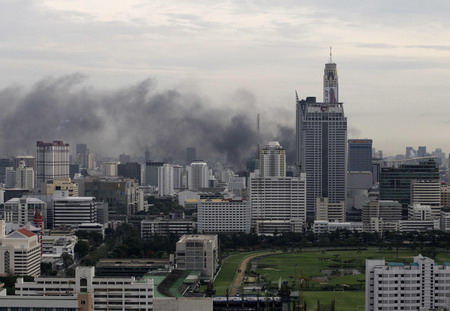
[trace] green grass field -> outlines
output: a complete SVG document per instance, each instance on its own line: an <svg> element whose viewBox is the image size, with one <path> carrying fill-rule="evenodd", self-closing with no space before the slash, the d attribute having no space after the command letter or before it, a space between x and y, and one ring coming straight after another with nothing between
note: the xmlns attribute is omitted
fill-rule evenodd
<svg viewBox="0 0 450 311"><path fill-rule="evenodd" d="M347 291L343 292L321 291L310 291L308 292L303 292L303 297L306 301L308 310L316 310L318 299L322 303L330 303L334 298L336 305L336 309L339 311L364 311L364 291Z"/></svg>
<svg viewBox="0 0 450 311"><path fill-rule="evenodd" d="M274 255L261 258L258 264L257 273L274 282L278 282L279 279L291 281L297 278L321 276L321 270L335 270L344 267L355 268L364 273L365 259L385 259L388 261L412 262L412 257L419 253L408 250L399 250L397 259L397 252L394 250L384 250L380 251L374 248L369 250L353 251L307 251L292 253L287 253ZM358 280L363 280L365 275L348 275L344 276L332 277L328 284L334 285L341 284L359 284ZM450 252L440 252L437 257L437 261L446 261L450 260Z"/></svg>
<svg viewBox="0 0 450 311"><path fill-rule="evenodd" d="M236 273L240 264L245 257L259 252L243 252L241 253L233 254L223 259L221 269L219 273L214 282L214 287L216 290L216 295L223 295L226 293L226 289L230 287Z"/></svg>

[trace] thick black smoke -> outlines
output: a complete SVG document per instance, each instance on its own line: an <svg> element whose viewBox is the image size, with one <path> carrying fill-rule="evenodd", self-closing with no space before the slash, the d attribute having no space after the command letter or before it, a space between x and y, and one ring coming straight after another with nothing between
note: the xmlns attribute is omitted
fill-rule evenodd
<svg viewBox="0 0 450 311"><path fill-rule="evenodd" d="M218 107L210 103L199 94L174 90L157 90L154 81L149 79L135 85L113 91L99 91L85 85L85 76L78 74L58 78L47 78L38 82L28 91L17 86L0 91L1 126L0 139L0 154L34 153L36 140L50 141L55 140L69 141L72 145L85 142L96 155L116 157L123 152L141 157L148 145L153 159L170 157L179 162L183 162L186 147L196 147L200 158L211 161L222 161L237 168L243 167L246 159L255 153L257 142L255 100L251 93L239 89L233 99L241 108ZM277 137L290 155L294 150L294 129L287 124L276 124L266 120L266 125L261 134L263 144L267 138ZM271 133L269 129L273 129L276 133Z"/></svg>

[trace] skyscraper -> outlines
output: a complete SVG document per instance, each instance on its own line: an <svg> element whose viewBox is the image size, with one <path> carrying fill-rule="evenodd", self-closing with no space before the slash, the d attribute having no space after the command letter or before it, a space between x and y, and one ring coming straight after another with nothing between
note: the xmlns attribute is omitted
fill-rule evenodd
<svg viewBox="0 0 450 311"><path fill-rule="evenodd" d="M359 171L372 172L372 139L348 139L348 171L354 172Z"/></svg>
<svg viewBox="0 0 450 311"><path fill-rule="evenodd" d="M58 178L62 178L69 177L69 144L66 144L62 141L55 141L47 143L46 142L38 141L36 147L37 145L37 151L36 164L37 170L36 174L37 178L37 186L42 187L47 180Z"/></svg>
<svg viewBox="0 0 450 311"><path fill-rule="evenodd" d="M189 165L196 160L197 160L196 148L194 147L187 147L186 150L186 165Z"/></svg>
<svg viewBox="0 0 450 311"><path fill-rule="evenodd" d="M203 161L199 160L197 161L192 162L188 168L188 186L189 190L198 190L199 188L203 188L208 186L209 174L209 169L207 163Z"/></svg>
<svg viewBox="0 0 450 311"><path fill-rule="evenodd" d="M285 151L279 143L278 141L270 141L265 147L260 150L260 156L259 160L260 164L260 177L286 177L286 158Z"/></svg>
<svg viewBox="0 0 450 311"><path fill-rule="evenodd" d="M296 122L297 148L297 163L299 173L306 173L307 187L307 210L311 215L314 211L316 198L328 198L329 203L338 203L345 201L347 180L346 176L347 168L347 120L344 114L343 103L339 103L338 92L338 78L336 64L332 63L330 58L330 63L325 65L324 82L324 102L316 102L316 97L308 97L304 100L296 99L297 105Z"/></svg>

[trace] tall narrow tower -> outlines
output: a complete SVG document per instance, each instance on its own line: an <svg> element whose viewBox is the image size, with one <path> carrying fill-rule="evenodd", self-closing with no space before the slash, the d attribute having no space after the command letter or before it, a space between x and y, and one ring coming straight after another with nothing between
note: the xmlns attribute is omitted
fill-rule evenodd
<svg viewBox="0 0 450 311"><path fill-rule="evenodd" d="M330 61L325 66L324 74L323 91L323 99L324 103L339 103L338 88L338 80L337 67L336 63L332 63L332 52L330 46Z"/></svg>
<svg viewBox="0 0 450 311"><path fill-rule="evenodd" d="M338 81L336 64L331 62L331 58L329 63L325 65L324 80L324 102L316 102L316 97L309 97L304 100L296 99L297 105L297 124L296 128L297 140L297 165L300 173L306 173L307 187L307 210L310 215L314 212L316 198L328 198L329 203L340 203L345 201L347 180L346 174L347 170L347 120L344 114L343 104L338 102Z"/></svg>

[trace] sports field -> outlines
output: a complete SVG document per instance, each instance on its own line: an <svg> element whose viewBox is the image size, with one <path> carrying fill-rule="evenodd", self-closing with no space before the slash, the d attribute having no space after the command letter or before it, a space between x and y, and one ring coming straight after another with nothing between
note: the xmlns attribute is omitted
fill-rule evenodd
<svg viewBox="0 0 450 311"><path fill-rule="evenodd" d="M317 301L319 301L323 304L328 304L334 299L336 304L335 306L338 311L364 311L364 291L347 291L343 292L321 291L310 291L308 292L303 292L303 298L306 299L308 310L316 310L317 305Z"/></svg>

